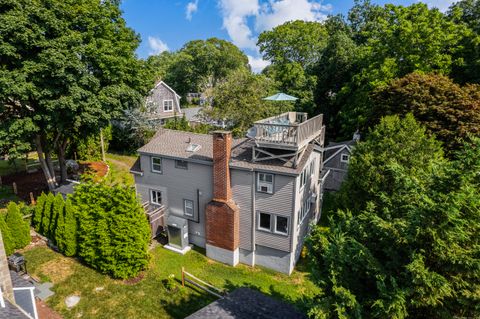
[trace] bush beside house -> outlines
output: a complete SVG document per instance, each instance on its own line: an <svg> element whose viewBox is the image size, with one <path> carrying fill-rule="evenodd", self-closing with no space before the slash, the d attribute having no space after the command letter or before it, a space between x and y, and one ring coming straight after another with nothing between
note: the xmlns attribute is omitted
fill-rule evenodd
<svg viewBox="0 0 480 319"><path fill-rule="evenodd" d="M42 234L50 239L57 247L60 252L67 256L77 256L93 268L117 278L126 278L135 276L147 266L149 258L148 251L148 246L150 239L150 230L142 208L133 189L120 186L111 186L101 183L86 182L77 186L74 194L65 200L60 194L56 196L43 194L38 198L33 221L34 227Z"/></svg>
<svg viewBox="0 0 480 319"><path fill-rule="evenodd" d="M9 255L13 253L15 249L19 249L23 248L31 242L29 223L23 219L22 207L14 202L10 202L7 208L6 214L0 214L0 229L3 238L6 254Z"/></svg>

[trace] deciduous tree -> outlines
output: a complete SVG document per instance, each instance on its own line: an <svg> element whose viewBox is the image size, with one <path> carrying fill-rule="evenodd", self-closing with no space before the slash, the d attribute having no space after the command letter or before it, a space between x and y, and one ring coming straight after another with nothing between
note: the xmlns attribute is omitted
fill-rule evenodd
<svg viewBox="0 0 480 319"><path fill-rule="evenodd" d="M465 138L470 134L480 135L480 85L470 85L460 86L444 75L413 73L393 81L387 86L379 88L372 93L373 111L369 119L370 123L377 123L381 116L395 114L403 115L410 112L415 116L416 120L420 122L444 144L444 148L450 155L463 144L461 140Z"/></svg>

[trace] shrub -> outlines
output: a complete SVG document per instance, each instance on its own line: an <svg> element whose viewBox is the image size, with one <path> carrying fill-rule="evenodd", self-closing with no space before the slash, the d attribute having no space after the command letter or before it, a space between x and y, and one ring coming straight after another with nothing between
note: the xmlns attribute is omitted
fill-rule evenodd
<svg viewBox="0 0 480 319"><path fill-rule="evenodd" d="M46 194L42 192L42 193L37 199L33 214L32 222L32 226L36 229L38 230L42 222L43 210L44 210L47 196Z"/></svg>
<svg viewBox="0 0 480 319"><path fill-rule="evenodd" d="M18 205L14 202L10 202L7 208L7 213L5 219L5 221L9 229L12 236L13 243L14 249L19 249L23 248L30 243L31 239L30 234L30 228L28 222L24 221Z"/></svg>
<svg viewBox="0 0 480 319"><path fill-rule="evenodd" d="M59 247L60 251L67 256L74 256L77 251L77 220L75 216L74 209L70 200L71 199L67 199L65 203L63 219L63 225L62 232L63 232L61 240L62 244L62 247Z"/></svg>
<svg viewBox="0 0 480 319"><path fill-rule="evenodd" d="M57 236L56 234L58 226L58 222L59 216L63 215L64 213L64 205L65 205L63 197L59 192L55 197L53 203L52 208L52 212L50 218L50 222L48 234L48 238L51 239L54 244L57 245Z"/></svg>
<svg viewBox="0 0 480 319"><path fill-rule="evenodd" d="M120 186L109 186L105 184L96 184L89 182L78 185L72 198L79 221L78 236L78 256L95 269L117 278L126 278L135 276L147 266L149 257L147 249L150 237L150 230L142 208L133 189Z"/></svg>
<svg viewBox="0 0 480 319"><path fill-rule="evenodd" d="M78 160L101 160L101 146L100 131L98 133L76 141L76 144L72 146L70 153L75 152ZM105 152L109 149L109 143L112 138L112 130L111 125L103 129L103 136ZM68 154L71 156L74 154Z"/></svg>
<svg viewBox="0 0 480 319"><path fill-rule="evenodd" d="M4 214L0 214L0 231L2 234L5 251L7 256L13 253L15 245L10 230L7 225L5 221L5 216Z"/></svg>
<svg viewBox="0 0 480 319"><path fill-rule="evenodd" d="M44 208L42 211L41 221L40 225L37 230L38 231L43 235L49 238L50 234L51 233L49 233L51 220L53 205L55 197L52 193L49 193L46 197Z"/></svg>

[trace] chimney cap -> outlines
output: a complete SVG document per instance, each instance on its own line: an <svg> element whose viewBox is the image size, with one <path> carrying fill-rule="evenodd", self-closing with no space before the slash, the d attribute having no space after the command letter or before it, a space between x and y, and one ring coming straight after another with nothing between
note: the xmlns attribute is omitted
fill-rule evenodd
<svg viewBox="0 0 480 319"><path fill-rule="evenodd" d="M220 134L224 135L227 134L231 134L232 132L233 131L223 130L216 130L211 133L213 134Z"/></svg>

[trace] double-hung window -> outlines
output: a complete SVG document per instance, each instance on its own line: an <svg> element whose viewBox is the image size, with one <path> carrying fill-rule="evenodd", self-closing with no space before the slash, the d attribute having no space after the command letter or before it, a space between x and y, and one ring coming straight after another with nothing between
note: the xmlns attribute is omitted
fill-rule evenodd
<svg viewBox="0 0 480 319"><path fill-rule="evenodd" d="M269 231L270 233L271 229L271 215L267 213L260 212L259 215L259 220L258 227L260 230Z"/></svg>
<svg viewBox="0 0 480 319"><path fill-rule="evenodd" d="M285 216L279 216L279 215L262 212L259 212L257 216L258 216L258 229L262 231L283 235L289 235L289 218Z"/></svg>
<svg viewBox="0 0 480 319"><path fill-rule="evenodd" d="M305 218L309 213L311 208L311 198L309 197L305 197L305 198L298 214L298 226L300 226Z"/></svg>
<svg viewBox="0 0 480 319"><path fill-rule="evenodd" d="M274 232L278 234L287 235L288 235L288 217L275 215L275 227Z"/></svg>
<svg viewBox="0 0 480 319"><path fill-rule="evenodd" d="M173 111L173 100L163 100L163 106L164 112L169 112Z"/></svg>
<svg viewBox="0 0 480 319"><path fill-rule="evenodd" d="M188 217L193 217L194 215L194 204L193 200L185 199L184 200L184 215Z"/></svg>
<svg viewBox="0 0 480 319"><path fill-rule="evenodd" d="M272 194L273 192L273 174L262 173L258 173L257 176L257 191Z"/></svg>
<svg viewBox="0 0 480 319"><path fill-rule="evenodd" d="M158 205L162 205L162 196L161 191L155 190L150 190L150 202L153 204Z"/></svg>
<svg viewBox="0 0 480 319"><path fill-rule="evenodd" d="M151 157L151 168L152 172L158 173L162 173L162 159L157 157Z"/></svg>

